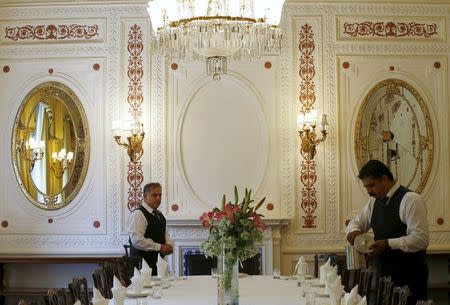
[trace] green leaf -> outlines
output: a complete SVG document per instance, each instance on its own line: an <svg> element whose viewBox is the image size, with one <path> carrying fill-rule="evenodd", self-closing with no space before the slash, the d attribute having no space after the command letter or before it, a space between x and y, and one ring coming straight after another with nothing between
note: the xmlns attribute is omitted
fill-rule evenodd
<svg viewBox="0 0 450 305"><path fill-rule="evenodd" d="M261 207L264 202L266 198L265 196L260 202L256 205L254 210L256 211L257 210Z"/></svg>
<svg viewBox="0 0 450 305"><path fill-rule="evenodd" d="M237 186L234 187L235 202L237 205L239 200L238 197L239 199L238 193Z"/></svg>
<svg viewBox="0 0 450 305"><path fill-rule="evenodd" d="M226 202L226 198L225 194L223 194L222 201L222 210L224 207Z"/></svg>

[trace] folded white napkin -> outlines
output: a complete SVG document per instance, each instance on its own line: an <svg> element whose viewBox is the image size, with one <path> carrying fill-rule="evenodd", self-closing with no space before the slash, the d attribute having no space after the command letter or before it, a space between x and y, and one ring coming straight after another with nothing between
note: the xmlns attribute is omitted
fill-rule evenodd
<svg viewBox="0 0 450 305"><path fill-rule="evenodd" d="M300 256L300 257L295 267L294 274L297 275L306 275L309 273L308 266L308 265L303 256Z"/></svg>
<svg viewBox="0 0 450 305"><path fill-rule="evenodd" d="M81 305L81 301L79 300L78 300L73 304L76 305Z"/></svg>
<svg viewBox="0 0 450 305"><path fill-rule="evenodd" d="M143 258L142 262L141 275L143 276L144 280L144 284L145 286L149 286L151 285L152 277L152 268L150 268L146 261Z"/></svg>
<svg viewBox="0 0 450 305"><path fill-rule="evenodd" d="M338 276L337 270L337 266L335 266L331 268L331 271L326 274L326 281L329 282L334 282Z"/></svg>
<svg viewBox="0 0 450 305"><path fill-rule="evenodd" d="M94 287L93 288L93 298L91 299L92 305L108 305L109 302L110 301L103 297L99 290Z"/></svg>
<svg viewBox="0 0 450 305"><path fill-rule="evenodd" d="M331 272L332 267L331 266L331 259L329 258L325 264L321 266L320 265L319 271L320 283L325 284L326 280L326 275L330 272Z"/></svg>
<svg viewBox="0 0 450 305"><path fill-rule="evenodd" d="M158 261L156 265L157 265L157 273L159 278L163 278L167 277L168 273L168 264L159 254L158 257Z"/></svg>
<svg viewBox="0 0 450 305"><path fill-rule="evenodd" d="M337 276L334 280L328 283L327 288L328 292L330 296L330 301L331 305L339 305L341 304L341 300L344 289L344 287L341 283L341 276Z"/></svg>
<svg viewBox="0 0 450 305"><path fill-rule="evenodd" d="M115 303L115 305L124 305L124 301L126 296L126 291L127 291L126 287L124 287L116 276L114 276L113 283L113 287L111 290L113 295L113 299Z"/></svg>
<svg viewBox="0 0 450 305"><path fill-rule="evenodd" d="M357 305L362 298L361 297L358 293L358 285L357 285L349 292L351 293L346 293L344 296L344 305Z"/></svg>
<svg viewBox="0 0 450 305"><path fill-rule="evenodd" d="M134 292L139 293L143 290L144 284L144 278L141 274L137 268L134 268L134 274L132 278L131 279L131 288Z"/></svg>
<svg viewBox="0 0 450 305"><path fill-rule="evenodd" d="M367 301L366 296L363 296L359 302L358 301L357 305L367 305Z"/></svg>
<svg viewBox="0 0 450 305"><path fill-rule="evenodd" d="M336 266L332 268L331 271L326 274L326 282L325 280L326 293L330 293L328 291L328 287L336 282L336 280L338 277L337 271L337 267ZM340 280L340 275L339 278Z"/></svg>

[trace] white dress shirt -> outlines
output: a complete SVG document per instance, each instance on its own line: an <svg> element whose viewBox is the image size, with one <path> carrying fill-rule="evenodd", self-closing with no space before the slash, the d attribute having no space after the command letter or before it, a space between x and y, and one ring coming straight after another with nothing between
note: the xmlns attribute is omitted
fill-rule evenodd
<svg viewBox="0 0 450 305"><path fill-rule="evenodd" d="M414 192L407 192L400 202L399 211L400 220L407 226L406 235L401 237L388 239L389 246L393 249L399 249L405 252L416 252L420 250L426 249L429 243L429 234L426 205L420 195ZM370 221L371 221L375 198L371 197L369 201L362 210L348 225L346 229L346 235L353 231L359 231L364 233L371 229ZM386 204L389 204L390 199L401 185L397 181L387 194L388 200Z"/></svg>
<svg viewBox="0 0 450 305"><path fill-rule="evenodd" d="M129 216L128 221L128 226L129 236L131 240L132 245L137 249L147 251L157 251L159 252L161 248L161 244L154 242L152 239L144 237L145 233L147 229L148 223L142 211L138 210L134 210ZM166 226L165 235L166 243L172 244L168 231ZM151 214L154 210L145 203L143 203L143 207Z"/></svg>

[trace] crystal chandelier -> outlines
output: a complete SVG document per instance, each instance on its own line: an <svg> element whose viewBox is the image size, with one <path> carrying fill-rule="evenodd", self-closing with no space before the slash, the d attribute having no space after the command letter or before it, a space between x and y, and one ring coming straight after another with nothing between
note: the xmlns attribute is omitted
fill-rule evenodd
<svg viewBox="0 0 450 305"><path fill-rule="evenodd" d="M238 60L252 60L266 54L279 54L281 47L281 32L278 26L281 17L281 13L284 0L151 0L148 9L154 33L152 40L152 49L163 55L170 60L206 60L207 75L212 75L214 79L220 79L221 75L227 72L227 63L230 58Z"/></svg>

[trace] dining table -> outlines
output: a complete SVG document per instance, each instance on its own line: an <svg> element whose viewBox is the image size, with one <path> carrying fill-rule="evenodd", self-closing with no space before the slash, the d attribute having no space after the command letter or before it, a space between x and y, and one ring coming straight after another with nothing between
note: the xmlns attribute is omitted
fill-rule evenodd
<svg viewBox="0 0 450 305"><path fill-rule="evenodd" d="M271 276L256 276L247 276L239 278L239 305L292 305L299 304L306 305L305 299L295 277L288 277L274 278ZM213 305L217 304L217 279L211 276L190 276L188 277L179 277L169 282L170 286L166 289L161 289L163 295L159 298L154 298L151 294L146 297L126 297L124 305ZM312 279L308 288L311 291L315 292L315 305L329 305L330 301L325 292L325 287L321 285L317 279Z"/></svg>

